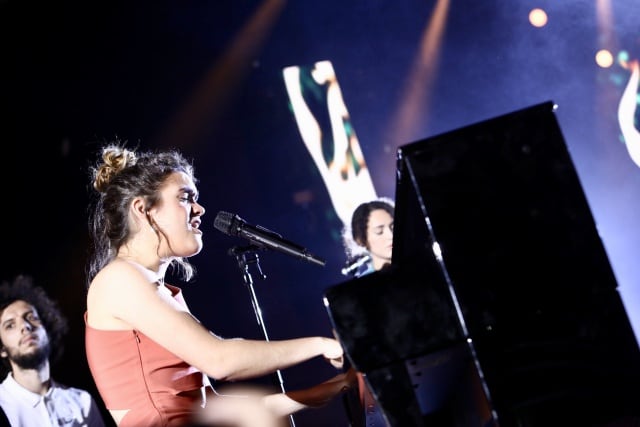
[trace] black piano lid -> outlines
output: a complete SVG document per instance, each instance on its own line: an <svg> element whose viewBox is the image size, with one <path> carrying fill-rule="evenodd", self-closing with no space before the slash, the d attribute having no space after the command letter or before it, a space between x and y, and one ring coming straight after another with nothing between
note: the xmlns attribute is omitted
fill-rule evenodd
<svg viewBox="0 0 640 427"><path fill-rule="evenodd" d="M379 380L410 375L407 363L456 349L467 343L501 425L545 425L551 418L569 425L595 425L616 420L621 414L640 416L640 351L617 289L617 283L556 117L554 103L549 101L400 147L397 154L393 268L327 288L325 302L334 327L354 367L370 375L380 373ZM385 401L393 416L402 417L403 402Z"/></svg>

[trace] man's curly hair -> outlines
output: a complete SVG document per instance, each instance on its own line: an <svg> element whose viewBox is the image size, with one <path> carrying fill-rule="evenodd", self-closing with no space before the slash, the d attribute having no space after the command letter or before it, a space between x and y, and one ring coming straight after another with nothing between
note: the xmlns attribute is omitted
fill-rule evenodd
<svg viewBox="0 0 640 427"><path fill-rule="evenodd" d="M49 360L52 364L61 358L64 349L62 337L68 332L68 324L66 319L59 308L57 303L48 296L43 288L34 285L32 277L27 275L18 275L11 281L3 281L0 285L0 316L6 307L19 300L25 301L35 307L49 338L51 349L51 354ZM0 378L4 378L11 369L9 362L7 358L2 358L2 364L0 364Z"/></svg>

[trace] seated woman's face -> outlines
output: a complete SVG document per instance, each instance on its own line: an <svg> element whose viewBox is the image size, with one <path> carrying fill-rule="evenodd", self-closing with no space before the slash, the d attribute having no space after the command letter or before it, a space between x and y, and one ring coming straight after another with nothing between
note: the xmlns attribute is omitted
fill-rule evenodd
<svg viewBox="0 0 640 427"><path fill-rule="evenodd" d="M376 259L384 263L391 262L393 243L393 228L394 222L393 218L388 212L383 209L377 209L370 212L367 228L367 249L370 253L376 265Z"/></svg>

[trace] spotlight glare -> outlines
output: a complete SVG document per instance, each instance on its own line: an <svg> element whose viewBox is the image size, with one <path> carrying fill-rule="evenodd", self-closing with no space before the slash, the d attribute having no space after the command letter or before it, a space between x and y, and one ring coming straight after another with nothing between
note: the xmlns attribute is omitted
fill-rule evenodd
<svg viewBox="0 0 640 427"><path fill-rule="evenodd" d="M603 68L608 68L612 65L614 61L613 56L609 51L605 49L601 49L596 53L595 58L597 65Z"/></svg>
<svg viewBox="0 0 640 427"><path fill-rule="evenodd" d="M529 22L535 27L541 28L547 24L548 19L547 15L545 11L539 8L535 8L530 11L529 16Z"/></svg>

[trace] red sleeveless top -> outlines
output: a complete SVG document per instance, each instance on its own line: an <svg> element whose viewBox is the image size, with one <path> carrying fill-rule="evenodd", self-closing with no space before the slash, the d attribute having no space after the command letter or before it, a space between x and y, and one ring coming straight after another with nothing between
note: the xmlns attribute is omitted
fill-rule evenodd
<svg viewBox="0 0 640 427"><path fill-rule="evenodd" d="M138 331L132 330L100 330L90 327L86 322L87 316L85 312L85 344L88 363L93 378L100 395L109 410L129 410L120 422L119 427L139 426L152 427L187 426L192 420L192 415L203 402L198 391L209 384L208 378L200 371L177 357ZM167 285L172 292L174 299L184 304L180 288Z"/></svg>

